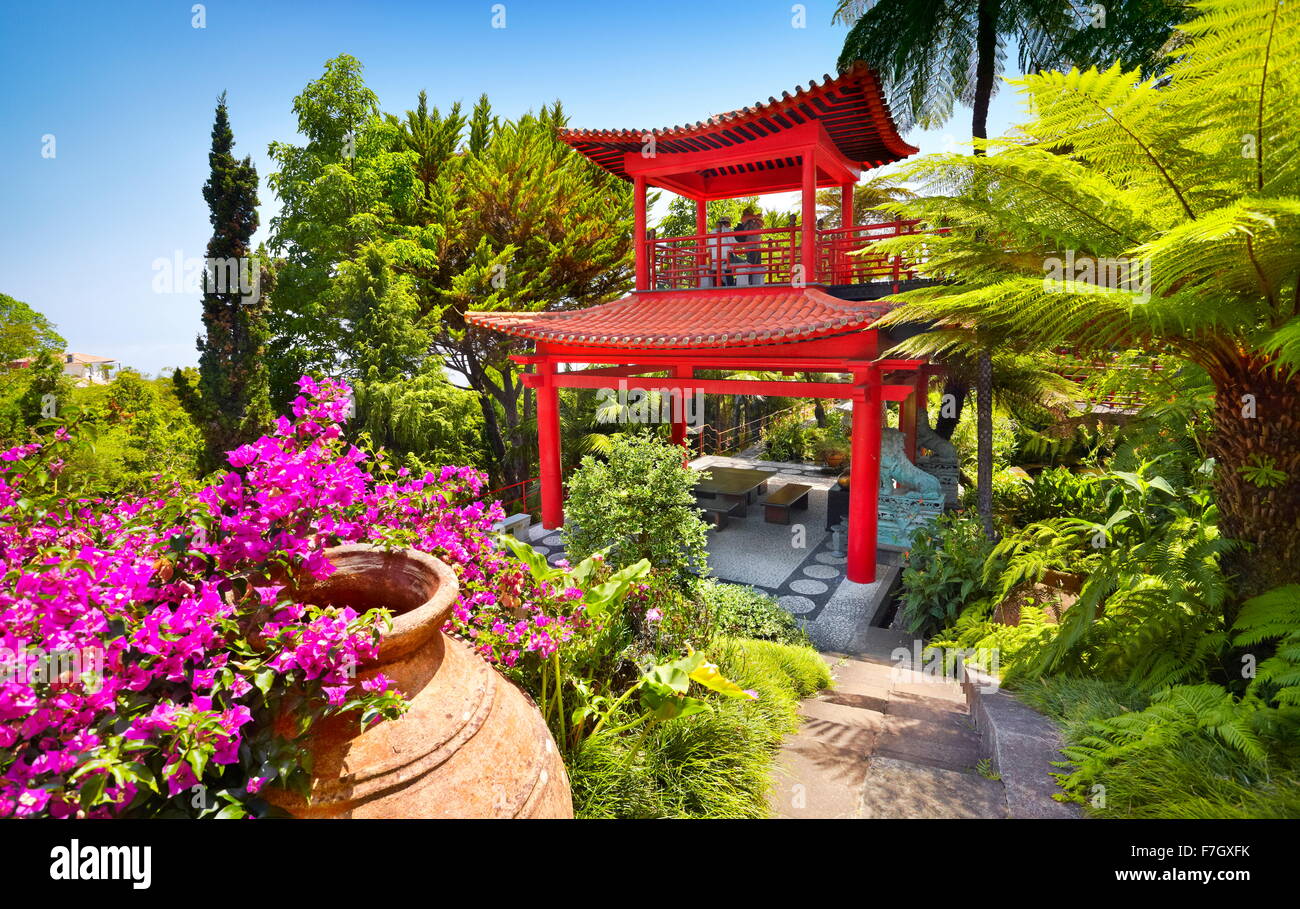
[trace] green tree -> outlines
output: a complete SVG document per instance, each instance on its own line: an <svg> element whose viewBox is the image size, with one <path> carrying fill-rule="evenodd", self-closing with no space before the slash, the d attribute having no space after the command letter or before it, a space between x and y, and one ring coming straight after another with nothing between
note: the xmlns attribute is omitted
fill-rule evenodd
<svg viewBox="0 0 1300 909"><path fill-rule="evenodd" d="M684 584L690 573L702 574L706 564L707 527L694 500L693 489L700 475L683 464L681 448L650 437L622 433L614 435L606 460L587 455L570 478L563 535L567 554L574 563L610 546L610 565L622 568L646 557L657 571Z"/></svg>
<svg viewBox="0 0 1300 909"><path fill-rule="evenodd" d="M270 150L280 169L270 178L283 207L273 224L272 247L282 258L277 272L272 355L279 390L305 371L326 371L370 382L429 373L436 358L465 378L478 397L489 464L499 480L510 484L527 478L531 467L529 401L509 355L519 352L518 342L468 326L463 315L472 310L577 309L625 290L631 279L630 188L568 148L555 135L566 119L558 103L508 122L494 115L485 96L466 118L456 104L445 115L422 98L403 118L380 114L377 99L365 86L358 61L345 55L334 59L294 103L305 146L274 143Z"/></svg>
<svg viewBox="0 0 1300 909"><path fill-rule="evenodd" d="M1216 461L1215 486L1223 533L1247 544L1230 558L1241 592L1248 596L1296 579L1300 548L1300 352L1293 344L1300 330L1300 130L1293 115L1300 100L1300 12L1279 0L1204 0L1182 30L1187 42L1164 80L1145 80L1120 68L1031 75L1020 80L1035 116L1018 130L1020 138L988 143L989 156L937 155L917 163L910 175L935 194L894 207L899 213L954 227L947 236L926 238L932 273L951 282L909 293L884 323L937 319L940 330L904 342L911 353L1000 345L1032 356L1067 345L1083 356L1106 357L1126 347L1181 357L1203 370L1215 387L1215 408L1206 449ZM904 238L884 242L889 253L915 251L919 240Z"/></svg>
<svg viewBox="0 0 1300 909"><path fill-rule="evenodd" d="M178 395L203 432L206 442L202 465L206 471L221 466L225 452L257 438L269 426L272 418L265 361L267 334L266 274L251 250L251 239L258 226L257 174L249 156L240 161L233 156L234 141L224 92L217 101L209 158L210 174L202 192L209 207L213 234L206 249L208 266L204 275L203 321L205 332L197 342L200 358L198 382L190 385L184 372L173 373Z"/></svg>
<svg viewBox="0 0 1300 909"><path fill-rule="evenodd" d="M42 350L60 354L67 344L58 333L53 323L42 314L34 310L27 304L0 292L0 367L20 359L33 356Z"/></svg>
<svg viewBox="0 0 1300 909"><path fill-rule="evenodd" d="M1005 63L1005 42L1015 41L1022 73L1057 64L1110 63L1116 57L1136 66L1162 60L1157 53L1181 15L1182 3L1159 0L1117 0L1098 11L1095 7L1052 0L928 0L919 6L914 0L842 0L834 17L850 26L839 61L841 70L863 60L877 72L900 129L939 127L949 119L957 102L971 107L976 156L985 153L978 140L986 139L989 106ZM935 431L946 439L952 436L971 385L957 376L944 387L956 406L936 421ZM992 402L988 399L979 405L980 477L991 478ZM982 353L976 373L978 392L990 399L994 383L990 355ZM982 490L981 505L992 508L988 490ZM1120 21L1104 28L1112 9ZM991 511L984 512L986 526L991 527Z"/></svg>

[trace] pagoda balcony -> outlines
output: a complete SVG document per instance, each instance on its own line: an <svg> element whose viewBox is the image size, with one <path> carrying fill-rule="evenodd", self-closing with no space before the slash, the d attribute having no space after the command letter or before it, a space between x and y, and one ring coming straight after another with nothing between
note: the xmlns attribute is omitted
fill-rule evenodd
<svg viewBox="0 0 1300 909"><path fill-rule="evenodd" d="M646 286L637 290L687 290L744 286L810 284L828 286L877 285L897 293L901 285L922 277L926 257L912 258L870 253L871 244L890 237L935 232L918 230L918 221L896 221L816 230L812 274L806 274L802 252L803 230L795 225L746 231L714 232L682 236L656 237L651 233L639 253L645 257ZM759 261L733 261L736 253Z"/></svg>

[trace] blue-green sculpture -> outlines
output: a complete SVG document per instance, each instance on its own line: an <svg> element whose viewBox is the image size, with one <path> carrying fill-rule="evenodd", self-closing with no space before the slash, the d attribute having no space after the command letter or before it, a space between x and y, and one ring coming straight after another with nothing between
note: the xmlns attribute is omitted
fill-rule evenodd
<svg viewBox="0 0 1300 909"><path fill-rule="evenodd" d="M905 454L903 434L898 429L887 428L882 430L879 495L878 500L878 543L905 549L910 548L912 537L916 530L933 523L944 508L944 492L940 480L911 462Z"/></svg>

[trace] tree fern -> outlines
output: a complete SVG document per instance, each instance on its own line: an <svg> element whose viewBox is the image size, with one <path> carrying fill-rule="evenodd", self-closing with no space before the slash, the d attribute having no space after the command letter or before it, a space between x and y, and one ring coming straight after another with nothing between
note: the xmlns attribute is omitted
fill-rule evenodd
<svg viewBox="0 0 1300 909"><path fill-rule="evenodd" d="M1131 349L1176 357L1197 367L1215 387L1215 409L1205 448L1219 465L1214 480L1226 534L1249 544L1229 558L1244 597L1300 579L1300 327L1300 117L1300 7L1282 0L1198 0L1162 79L1149 79L1121 67L1030 74L1017 81L1031 115L1010 138L983 143L986 156L935 155L919 160L908 172L921 197L887 206L898 217L916 217L947 234L921 234L881 241L872 252L925 257L927 273L943 283L910 293L877 326L936 322L936 336L915 335L896 349L897 354L942 356L989 349L1039 356L1065 346L1087 356ZM1133 288L1081 277L1069 285L1052 276L1066 256L1109 264L1118 273L1143 278ZM1266 456L1286 478L1273 488L1259 489L1238 469Z"/></svg>

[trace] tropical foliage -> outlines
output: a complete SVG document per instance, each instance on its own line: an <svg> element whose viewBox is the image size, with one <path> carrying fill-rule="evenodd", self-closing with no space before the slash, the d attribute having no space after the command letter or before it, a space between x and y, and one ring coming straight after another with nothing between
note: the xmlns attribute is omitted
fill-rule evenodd
<svg viewBox="0 0 1300 909"><path fill-rule="evenodd" d="M908 305L883 321L936 319L944 329L906 342L911 353L1000 346L1028 354L1064 347L1102 360L1130 347L1178 357L1202 370L1215 387L1215 405L1206 449L1216 461L1215 489L1225 535L1246 544L1231 565L1245 595L1294 579L1300 553L1300 378L1289 344L1295 332L1300 252L1296 239L1299 131L1290 113L1297 103L1295 9L1268 0L1215 0L1196 4L1198 15L1181 29L1188 40L1160 82L1119 67L1041 73L1018 80L1035 116L1018 128L1019 138L988 142L988 156L938 155L919 162L910 172L929 194L891 207L896 214L954 227L950 234L926 239L932 273L953 282L909 294ZM916 251L916 240L890 241L891 252Z"/></svg>

